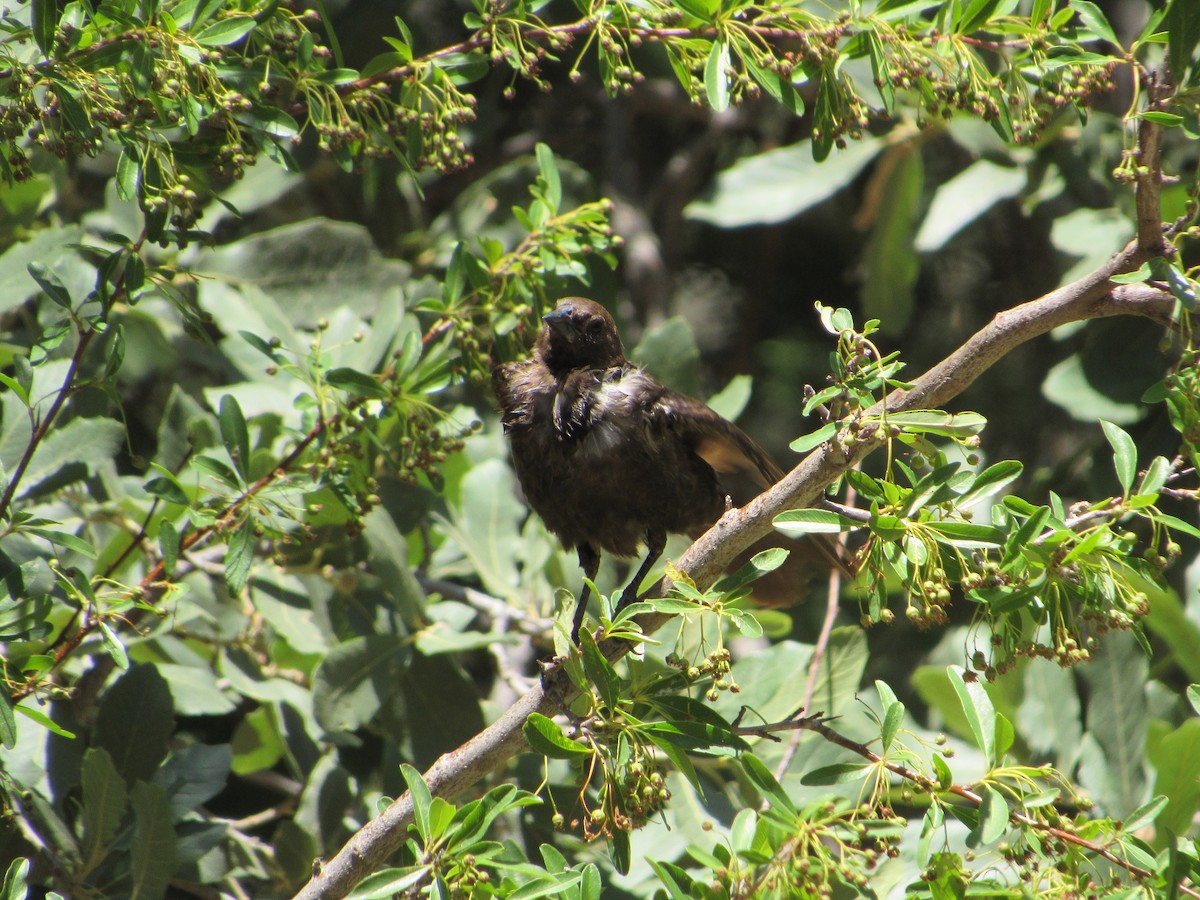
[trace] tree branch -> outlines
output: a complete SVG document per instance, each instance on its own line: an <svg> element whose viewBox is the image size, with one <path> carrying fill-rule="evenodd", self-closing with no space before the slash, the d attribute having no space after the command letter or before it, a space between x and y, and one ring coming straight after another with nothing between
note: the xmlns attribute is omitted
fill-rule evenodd
<svg viewBox="0 0 1200 900"><path fill-rule="evenodd" d="M940 363L921 376L908 391L897 391L867 412L873 417L906 410L940 407L968 388L981 374L1016 347L1067 322L1121 315L1135 315L1168 322L1176 301L1167 293L1142 285L1112 285L1111 277L1136 269L1153 254L1134 241L1095 272L1040 298L1002 312ZM774 517L786 510L816 504L828 484L886 441L881 429L847 447L832 443L815 450L776 485L743 508L729 511L679 559L676 565L703 589L709 587L738 554L772 530ZM560 667L547 673L546 678L514 703L497 721L457 749L440 757L423 776L434 796L454 797L526 747L521 728L530 713L555 714L576 694ZM321 866L295 900L340 898L402 846L413 818L412 798L407 792L352 837L333 859ZM602 646L606 656L614 660L628 653L632 646L622 641L609 641ZM638 619L647 634L658 629L671 617L664 614L649 614ZM666 577L651 590L653 596L663 596L673 583Z"/></svg>

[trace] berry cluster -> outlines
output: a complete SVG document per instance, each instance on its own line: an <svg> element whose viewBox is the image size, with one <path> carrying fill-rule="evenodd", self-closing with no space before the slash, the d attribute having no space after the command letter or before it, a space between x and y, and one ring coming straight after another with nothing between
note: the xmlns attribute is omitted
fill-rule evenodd
<svg viewBox="0 0 1200 900"><path fill-rule="evenodd" d="M728 691L735 694L740 692L741 688L733 678L730 652L727 648L721 647L710 652L704 660L697 665L674 653L668 654L665 659L667 665L679 671L686 681L692 683L704 678L712 678L712 683L705 695L707 700L714 702L718 699L721 691Z"/></svg>

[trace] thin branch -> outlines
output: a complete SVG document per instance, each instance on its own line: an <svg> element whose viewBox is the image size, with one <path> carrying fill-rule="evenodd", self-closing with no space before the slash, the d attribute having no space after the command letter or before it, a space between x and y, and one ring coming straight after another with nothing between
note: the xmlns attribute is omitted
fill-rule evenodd
<svg viewBox="0 0 1200 900"><path fill-rule="evenodd" d="M53 401L31 436L23 454L14 469L0 499L0 519L6 518L10 505L36 451L54 423L73 390L84 355L96 333L94 327L79 332L78 341L67 370L62 386L56 393Z"/></svg>
<svg viewBox="0 0 1200 900"><path fill-rule="evenodd" d="M827 651L829 639L839 611L841 579L839 570L835 569L831 572L827 587L826 610L818 638L814 646L808 672L804 698L801 709L806 710L811 708L821 664ZM800 735L798 730L792 737L776 768L775 773L777 780L781 780L791 765L800 744ZM846 556L847 533L843 532L837 535L837 554L840 559ZM853 504L856 494L850 487L847 498L848 504ZM848 505L840 508L853 509Z"/></svg>
<svg viewBox="0 0 1200 900"><path fill-rule="evenodd" d="M452 599L463 603L494 619L511 619L514 614L514 607L502 599L493 596L473 588L463 586L451 581L418 576L418 583L426 593L437 593L448 599ZM540 635L546 632L551 620L536 616L522 615L514 619L511 623L512 629L530 635Z"/></svg>
<svg viewBox="0 0 1200 900"><path fill-rule="evenodd" d="M1137 243L1141 249L1153 255L1165 253L1170 249L1164 236L1161 205L1161 188L1163 181L1161 162L1163 126L1142 118L1138 126L1137 148L1134 155L1135 167L1137 230ZM1166 66L1145 75L1146 109L1150 111L1161 111L1173 95Z"/></svg>
<svg viewBox="0 0 1200 900"><path fill-rule="evenodd" d="M841 581L840 572L836 569L831 572L827 586L826 609L820 632L812 653L808 671L802 710L811 708L818 675L828 647L828 643L840 606L839 602ZM776 779L781 780L790 767L800 744L800 732L795 731L775 770ZM844 550L844 535L841 544L840 550Z"/></svg>

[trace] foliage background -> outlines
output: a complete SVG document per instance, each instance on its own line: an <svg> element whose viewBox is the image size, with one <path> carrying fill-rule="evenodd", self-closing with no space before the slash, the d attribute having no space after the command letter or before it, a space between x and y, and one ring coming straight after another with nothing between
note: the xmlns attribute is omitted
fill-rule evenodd
<svg viewBox="0 0 1200 900"><path fill-rule="evenodd" d="M34 859L30 884L76 896L288 896L405 782L400 764L423 768L479 731L538 678L535 657L547 655L556 588L577 589L578 570L520 505L479 365L490 352L510 358L529 344L528 312L498 305L477 317L447 314L445 283L478 274L455 269L454 247L487 238L518 248L525 231L511 211L549 171L535 144L553 149L564 211L611 198L611 227L622 239L608 265L601 204L577 218L593 262L548 272L544 298L584 291L618 312L632 356L676 388L709 398L788 464L788 442L818 424L802 415L804 384L822 388L833 343L812 308L815 300L883 323L875 341L920 373L1000 311L1073 279L1121 248L1135 229L1132 192L1113 178L1133 89L1125 69L1083 120L1062 116L1039 142L1014 147L977 119L883 125L819 165L812 160L812 122L764 96L716 111L688 99L661 53L637 56L645 80L611 97L589 62L573 80L571 54L541 67L550 92L498 65L470 85L478 117L462 130L472 161L456 171L418 173L389 157L341 168L307 131L291 148L291 172L267 160L201 186L195 225L214 239L135 243L151 276L135 302L116 296L62 414L26 469L13 507L38 518L0 537L6 680L21 709L5 743L0 857ZM1015 725L1014 758L1056 766L1096 804L1093 816L1126 817L1159 793L1171 798L1142 836L1153 851L1190 832L1199 800L1196 722L1182 691L1200 676L1200 623L1195 541L1186 541L1146 619L1150 657L1124 632L1108 635L1094 662L1075 670L1028 658L988 687L991 703ZM982 463L1020 458L1025 473L1009 490L1028 498L1097 498L1122 492L1099 417L1124 426L1145 461L1179 447L1165 408L1141 400L1173 364L1152 321L1120 317L1063 329L1014 351L970 388L957 407L986 415ZM968 607L956 605L946 627L922 629L904 619L864 630L850 590L814 683L808 669L825 609L818 598L792 611L788 637L733 645L740 696L722 695L714 709L730 720L744 703L772 722L793 713L807 692L857 740L880 733L863 710L887 707L869 686L882 679L909 710L904 727L927 741L946 731L964 784L987 770L945 666L965 663L979 639ZM0 364L19 387L22 358L36 362L27 394L47 408L68 374L73 342L52 343L58 287L78 302L96 287L97 259L126 247L146 224L122 178L118 141L93 156L32 151L30 177L0 188ZM612 895L646 896L663 881L645 860L686 861L686 847L710 846L755 794L719 754L698 763L704 797L673 773L668 813L637 834L630 871L616 874L604 846L552 828L550 806L524 807L496 826L512 857L596 865ZM347 68L367 65L402 15L415 48L439 48L462 40L471 3L328 3L326 15ZM291 447L332 417L349 427L296 465L291 482L265 490L252 522L221 520L225 504L274 471ZM526 754L492 778L536 791L545 776L570 820L575 792L567 766ZM832 794L799 775L846 760L845 750L805 733L796 771L781 780L798 807ZM11 475L36 432L12 384L0 398L0 460ZM911 847L873 872L870 888L882 896L916 880L921 868ZM1127 47L1153 10L1150 3L1102 4ZM1166 169L1195 171L1195 130L1169 131ZM1190 175L1163 189L1164 221L1184 214L1195 187ZM389 372L402 397L394 408L347 372ZM907 819L911 846L925 808L898 789L886 801ZM59 665L50 659L74 625L102 620ZM180 548L188 528L212 527L213 540ZM607 563L599 586L612 591L626 569ZM771 769L787 743L755 747ZM30 23L36 4L10 9L8 22ZM954 825L949 839L960 851L968 826ZM1194 523L1194 502L1169 509ZM95 561L62 533L88 541ZM856 784L834 791L858 801Z"/></svg>

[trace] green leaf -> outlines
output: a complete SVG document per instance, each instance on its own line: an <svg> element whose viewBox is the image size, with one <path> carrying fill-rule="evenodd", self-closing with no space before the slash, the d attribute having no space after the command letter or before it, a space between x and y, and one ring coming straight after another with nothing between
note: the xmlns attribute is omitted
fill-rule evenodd
<svg viewBox="0 0 1200 900"><path fill-rule="evenodd" d="M1023 675L1023 695L1016 713L1017 726L1024 740L1039 758L1053 759L1060 770L1070 770L1078 754L1082 732L1078 693L1073 673L1045 660L1035 660L1030 662Z"/></svg>
<svg viewBox="0 0 1200 900"><path fill-rule="evenodd" d="M1021 799L1021 806L1026 809L1030 809L1043 808L1056 802L1061 795L1061 791L1057 789L1050 789L1039 792L1022 796Z"/></svg>
<svg viewBox="0 0 1200 900"><path fill-rule="evenodd" d="M131 153L129 147L123 147L118 157L114 182L116 187L118 198L127 203L133 201L136 197L140 179L140 166L137 160Z"/></svg>
<svg viewBox="0 0 1200 900"><path fill-rule="evenodd" d="M957 666L948 666L946 671L954 690L957 695L968 726L977 746L983 752L990 768L997 764L995 751L996 715L992 702L978 680L966 681L963 676L963 670Z"/></svg>
<svg viewBox="0 0 1200 900"><path fill-rule="evenodd" d="M726 614L739 631L743 637L754 639L761 637L764 630L755 615L743 610L730 608L726 610Z"/></svg>
<svg viewBox="0 0 1200 900"><path fill-rule="evenodd" d="M1190 68L1194 49L1200 41L1200 8L1191 0L1171 0L1162 19L1168 35L1168 56L1173 76L1177 84L1183 84Z"/></svg>
<svg viewBox="0 0 1200 900"><path fill-rule="evenodd" d="M1127 832L1133 832L1152 824L1162 811L1168 806L1169 800L1167 796L1160 794L1129 814L1121 823L1121 828Z"/></svg>
<svg viewBox="0 0 1200 900"><path fill-rule="evenodd" d="M704 80L707 98L710 106L716 112L722 112L729 107L729 90L727 70L730 62L729 44L722 40L712 44L705 66Z"/></svg>
<svg viewBox="0 0 1200 900"><path fill-rule="evenodd" d="M741 755L740 759L743 770L761 794L769 800L773 808L792 815L796 814L797 810L791 799L767 766L752 753L746 752Z"/></svg>
<svg viewBox="0 0 1200 900"><path fill-rule="evenodd" d="M72 300L69 292L58 275L39 262L32 262L27 265L27 271L51 301L68 311L72 308Z"/></svg>
<svg viewBox="0 0 1200 900"><path fill-rule="evenodd" d="M705 21L711 21L721 6L721 0L671 0L674 5L688 14Z"/></svg>
<svg viewBox="0 0 1200 900"><path fill-rule="evenodd" d="M1152 110L1141 113L1142 118L1148 121L1168 127L1177 127L1183 124L1185 120L1182 116L1175 114Z"/></svg>
<svg viewBox="0 0 1200 900"><path fill-rule="evenodd" d="M224 445L232 460L236 469L244 479L249 480L250 447L246 422L239 404L232 395L226 394L221 398L219 410L219 425Z"/></svg>
<svg viewBox="0 0 1200 900"><path fill-rule="evenodd" d="M924 166L921 153L915 142L905 141L886 151L883 164L876 169L880 192L869 239L862 258L867 268L861 291L864 316L880 319L883 333L892 335L900 333L907 327L914 307L914 289L920 270L920 260L913 243L919 219L924 183Z"/></svg>
<svg viewBox="0 0 1200 900"><path fill-rule="evenodd" d="M17 737L17 728L13 705L7 692L0 692L0 745L10 750L15 746Z"/></svg>
<svg viewBox="0 0 1200 900"><path fill-rule="evenodd" d="M869 774L874 768L874 763L839 763L818 768L804 774L800 782L807 786L818 786L851 783L861 780Z"/></svg>
<svg viewBox="0 0 1200 900"><path fill-rule="evenodd" d="M522 727L523 735L533 751L547 757L555 759L569 759L592 755L593 751L588 747L570 740L553 720L537 712L529 715Z"/></svg>
<svg viewBox="0 0 1200 900"><path fill-rule="evenodd" d="M883 44L875 30L867 29L865 35L867 40L873 79L880 93L886 112L890 115L894 113L895 101L895 90L892 80L892 73L888 56L885 52Z"/></svg>
<svg viewBox="0 0 1200 900"><path fill-rule="evenodd" d="M583 666L586 676L596 688L602 701L612 713L616 712L621 696L619 681L611 665L600 651L592 634L585 629L580 636L580 647Z"/></svg>
<svg viewBox="0 0 1200 900"><path fill-rule="evenodd" d="M1122 48L1122 45L1118 39L1112 27L1098 6L1087 0L1071 0L1071 7L1077 11L1086 28L1097 37L1110 43L1117 48Z"/></svg>
<svg viewBox="0 0 1200 900"><path fill-rule="evenodd" d="M1011 748L1015 739L1015 731L1011 722L1004 714L997 712L995 722L995 753L998 764L1002 761L1005 755Z"/></svg>
<svg viewBox="0 0 1200 900"><path fill-rule="evenodd" d="M704 198L692 201L684 210L686 216L723 228L733 228L757 224L776 224L790 219L828 199L852 182L881 151L883 145L875 140L854 143L824 164L817 165L806 146L795 144L738 160L734 165L718 174L713 188Z"/></svg>
<svg viewBox="0 0 1200 900"><path fill-rule="evenodd" d="M761 551L735 572L719 580L713 588L718 591L730 592L738 588L751 583L763 575L775 570L785 562L790 552L784 548L776 547Z"/></svg>
<svg viewBox="0 0 1200 900"><path fill-rule="evenodd" d="M928 866L930 859L930 851L933 840L943 832L944 818L944 812L941 805L935 802L930 805L923 819L917 850L917 862L923 868Z"/></svg>
<svg viewBox="0 0 1200 900"><path fill-rule="evenodd" d="M413 654L411 647L400 635L380 635L353 637L333 647L318 666L313 675L312 709L317 722L331 732L351 732L373 720L382 707L396 694L405 669L410 665Z"/></svg>
<svg viewBox="0 0 1200 900"><path fill-rule="evenodd" d="M328 371L325 375L325 381L333 387L343 390L352 395L366 397L374 399L387 399L391 393L373 376L345 367Z"/></svg>
<svg viewBox="0 0 1200 900"><path fill-rule="evenodd" d="M1169 514L1161 513L1154 514L1154 520L1173 530L1182 532L1192 537L1200 539L1200 529L1190 523Z"/></svg>
<svg viewBox="0 0 1200 900"><path fill-rule="evenodd" d="M1170 474L1170 463L1165 457L1159 456L1154 458L1147 467L1146 472L1135 493L1140 496L1156 496L1165 484Z"/></svg>
<svg viewBox="0 0 1200 900"><path fill-rule="evenodd" d="M1129 494L1136 476L1137 466L1137 450L1133 440L1128 433L1112 422L1101 420L1100 424L1106 437L1114 451L1114 466L1125 497Z"/></svg>
<svg viewBox="0 0 1200 900"><path fill-rule="evenodd" d="M540 175L546 186L546 200L555 214L561 205L562 195L561 181L552 150L545 144L540 142L534 147Z"/></svg>
<svg viewBox="0 0 1200 900"><path fill-rule="evenodd" d="M95 560L98 555L96 550L91 543L75 535L70 533L48 528L26 526L20 530L28 534L35 535L83 556L88 559Z"/></svg>
<svg viewBox="0 0 1200 900"><path fill-rule="evenodd" d="M14 392L20 399L23 406L28 407L29 401L28 388L15 379L0 372L0 384L4 385ZM25 357L17 357L22 359Z"/></svg>
<svg viewBox="0 0 1200 900"><path fill-rule="evenodd" d="M92 858L104 856L104 849L116 833L128 804L128 798L125 781L117 770L108 752L101 747L93 747L84 752L81 769L83 834L82 845L85 856Z"/></svg>
<svg viewBox="0 0 1200 900"><path fill-rule="evenodd" d="M119 422L109 418L76 418L62 426L52 429L38 447L26 472L20 496L25 496L43 480L54 476L76 480L82 476L82 471L93 472L97 466L113 457L123 446L126 428ZM81 470L76 478L70 470L77 465Z"/></svg>
<svg viewBox="0 0 1200 900"><path fill-rule="evenodd" d="M959 548L972 548L976 549L999 546L1004 539L1004 532L996 527L962 522L944 522L930 521L922 525L934 533L935 539Z"/></svg>
<svg viewBox="0 0 1200 900"><path fill-rule="evenodd" d="M795 115L799 116L804 114L804 101L788 77L779 72L763 68L756 62L752 53L741 52L740 57L741 63L746 72L774 99Z"/></svg>
<svg viewBox="0 0 1200 900"><path fill-rule="evenodd" d="M1084 718L1088 729L1084 736L1079 771L1080 782L1111 816L1123 816L1141 805L1147 797L1146 738L1150 709L1147 701L1148 663L1132 634L1116 632L1104 636L1104 649L1086 666L1080 667L1080 673L1087 685L1089 700Z"/></svg>
<svg viewBox="0 0 1200 900"><path fill-rule="evenodd" d="M208 744L196 743L177 749L171 756L155 773L154 782L166 791L173 816L176 820L197 809L219 794L227 785L232 766L233 750L229 744Z"/></svg>
<svg viewBox="0 0 1200 900"><path fill-rule="evenodd" d="M836 436L839 427L837 422L828 422L815 431L796 439L789 445L791 450L798 453L805 453L822 444Z"/></svg>
<svg viewBox="0 0 1200 900"><path fill-rule="evenodd" d="M1156 774L1153 791L1160 799L1169 798L1157 811L1152 803L1129 814L1129 819L1135 821L1139 818L1153 819L1160 838L1156 842L1160 847L1166 845L1165 835L1188 833L1200 804L1200 718L1187 720L1149 746L1147 754ZM1139 826L1126 824L1125 829L1132 832Z"/></svg>
<svg viewBox="0 0 1200 900"><path fill-rule="evenodd" d="M137 664L121 675L102 697L93 736L93 745L106 750L116 768L129 784L137 780L148 781L167 754L167 742L174 730L173 701L166 682L152 664Z"/></svg>
<svg viewBox="0 0 1200 900"><path fill-rule="evenodd" d="M914 410L890 413L886 417L887 424L897 426L910 433L929 433L949 437L964 437L979 434L987 424L987 419L978 413L970 412L951 414L941 410Z"/></svg>
<svg viewBox="0 0 1200 900"><path fill-rule="evenodd" d="M27 878L31 864L28 858L18 857L11 862L5 874L3 882L0 886L0 897L4 900L27 900Z"/></svg>
<svg viewBox="0 0 1200 900"><path fill-rule="evenodd" d="M165 791L157 785L139 781L133 785L131 796L134 813L134 834L131 850L131 863L130 876L132 881L131 900L158 900L165 897L168 883L176 868L176 837L169 803Z"/></svg>
<svg viewBox="0 0 1200 900"><path fill-rule="evenodd" d="M985 846L998 841L1008 828L1010 810L1004 796L991 784L983 786L978 829L973 834L979 845Z"/></svg>
<svg viewBox="0 0 1200 900"><path fill-rule="evenodd" d="M521 525L528 513L516 496L515 479L510 468L499 459L490 459L472 467L462 479L460 503L451 506L451 520L447 525L447 532L458 547L466 556L489 592L497 596L509 596L521 582L518 561L522 558Z"/></svg>
<svg viewBox="0 0 1200 900"><path fill-rule="evenodd" d="M225 580L230 593L239 597L248 582L253 561L256 542L253 523L247 519L229 533L225 561Z"/></svg>
<svg viewBox="0 0 1200 900"><path fill-rule="evenodd" d="M194 36L194 40L202 46L224 46L234 43L246 35L256 27L256 22L253 16L232 16L217 21L205 28Z"/></svg>
<svg viewBox="0 0 1200 900"><path fill-rule="evenodd" d="M815 509L807 509L786 510L773 520L777 530L789 536L795 537L806 534L827 533L837 533L861 527L862 523L857 522L833 510Z"/></svg>
<svg viewBox="0 0 1200 900"><path fill-rule="evenodd" d="M358 883L348 896L353 900L391 900L398 895L405 896L410 888L427 880L432 867L427 865L399 868L390 868L371 874Z"/></svg>
<svg viewBox="0 0 1200 900"><path fill-rule="evenodd" d="M1025 188L1026 178L1024 168L1006 167L982 159L973 163L949 181L938 188L915 239L915 246L918 251L931 252L939 250L961 231L974 222L998 203L1019 194Z"/></svg>
<svg viewBox="0 0 1200 900"><path fill-rule="evenodd" d="M192 458L192 464L195 468L212 476L229 488L239 489L241 484L236 473L225 463L212 457L201 455Z"/></svg>
<svg viewBox="0 0 1200 900"><path fill-rule="evenodd" d="M129 668L129 659L123 643L107 622L101 619L98 623L101 640L106 652L118 668L124 670Z"/></svg>
<svg viewBox="0 0 1200 900"><path fill-rule="evenodd" d="M1003 460L986 468L976 476L972 485L959 499L959 506L966 506L998 491L1019 477L1023 470L1023 464L1015 460Z"/></svg>
<svg viewBox="0 0 1200 900"><path fill-rule="evenodd" d="M691 760L686 753L685 748L678 743L674 735L652 730L647 733L648 738L671 762L679 773L683 775L699 796L703 797L704 793L702 784Z"/></svg>
<svg viewBox="0 0 1200 900"><path fill-rule="evenodd" d="M164 518L159 521L158 542L162 558L164 573L169 578L173 576L178 558L180 548L181 536L177 528L171 520Z"/></svg>
<svg viewBox="0 0 1200 900"><path fill-rule="evenodd" d="M1000 0L970 0L956 22L954 32L968 34L984 26L991 17L997 14ZM1000 15L1008 15L1004 12L999 12ZM1006 2L1006 6L1015 5Z"/></svg>
<svg viewBox="0 0 1200 900"><path fill-rule="evenodd" d="M31 16L33 36L38 47L47 58L54 57L55 42L59 17L58 0L32 0L31 7Z"/></svg>
<svg viewBox="0 0 1200 900"><path fill-rule="evenodd" d="M937 775L938 785L940 789L944 791L949 789L953 783L953 775L949 766L942 754L934 753L931 757L934 770Z"/></svg>
<svg viewBox="0 0 1200 900"><path fill-rule="evenodd" d="M401 772L413 801L414 819L418 831L427 845L430 840L431 831L430 824L430 811L433 799L429 788L419 771L409 764L401 764Z"/></svg>
<svg viewBox="0 0 1200 900"><path fill-rule="evenodd" d="M894 701L887 706L884 716L884 720L881 730L881 746L884 754L889 750L903 720L905 709L904 705L898 701Z"/></svg>
<svg viewBox="0 0 1200 900"><path fill-rule="evenodd" d="M14 710L54 734L69 740L76 739L76 734L64 728L49 717L36 708L24 705L16 705Z"/></svg>

